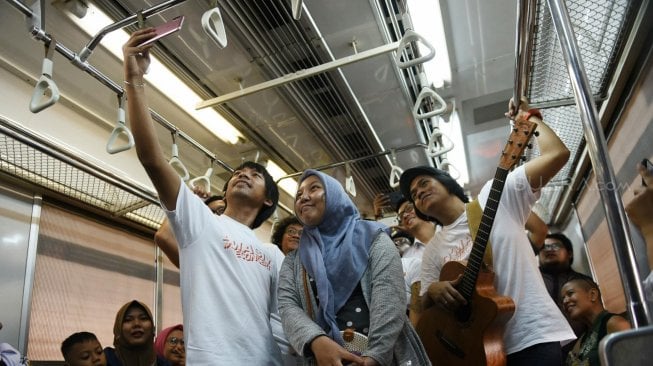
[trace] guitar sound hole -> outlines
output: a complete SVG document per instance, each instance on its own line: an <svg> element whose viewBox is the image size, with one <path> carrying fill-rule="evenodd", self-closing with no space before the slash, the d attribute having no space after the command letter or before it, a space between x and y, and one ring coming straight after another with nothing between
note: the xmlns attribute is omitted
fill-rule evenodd
<svg viewBox="0 0 653 366"><path fill-rule="evenodd" d="M468 305L462 306L458 308L455 312L455 315L458 322L463 323L464 323L470 320L471 314L471 307L468 303Z"/></svg>

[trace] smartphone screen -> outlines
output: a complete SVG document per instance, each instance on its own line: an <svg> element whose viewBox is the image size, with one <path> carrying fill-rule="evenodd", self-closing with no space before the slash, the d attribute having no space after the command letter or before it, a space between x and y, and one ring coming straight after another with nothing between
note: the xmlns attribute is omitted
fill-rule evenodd
<svg viewBox="0 0 653 366"><path fill-rule="evenodd" d="M139 46L142 46L150 44L164 37L180 30L182 26L184 19L183 15L174 18L167 22L156 27L155 28L156 35L152 38L140 44Z"/></svg>
<svg viewBox="0 0 653 366"><path fill-rule="evenodd" d="M653 172L653 165L649 159L645 158L641 161L641 164L644 168L649 174L652 172ZM645 181L643 177L641 181L642 182L642 186L647 186L646 182Z"/></svg>

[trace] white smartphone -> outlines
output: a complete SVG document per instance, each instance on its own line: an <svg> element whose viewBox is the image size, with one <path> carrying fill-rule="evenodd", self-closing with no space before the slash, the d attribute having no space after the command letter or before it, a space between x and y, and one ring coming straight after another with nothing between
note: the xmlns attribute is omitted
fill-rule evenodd
<svg viewBox="0 0 653 366"><path fill-rule="evenodd" d="M162 38L180 30L182 26L185 17L183 15L176 17L169 21L154 28L156 33L154 37L143 42L138 46L142 46L150 44Z"/></svg>

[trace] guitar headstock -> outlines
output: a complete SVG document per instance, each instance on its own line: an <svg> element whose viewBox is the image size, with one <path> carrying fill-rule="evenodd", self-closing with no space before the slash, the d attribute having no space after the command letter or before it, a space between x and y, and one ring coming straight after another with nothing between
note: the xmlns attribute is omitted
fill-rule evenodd
<svg viewBox="0 0 653 366"><path fill-rule="evenodd" d="M523 118L522 114L514 120L514 125L508 140L505 146L500 159L499 167L506 170L510 170L519 160L538 124Z"/></svg>

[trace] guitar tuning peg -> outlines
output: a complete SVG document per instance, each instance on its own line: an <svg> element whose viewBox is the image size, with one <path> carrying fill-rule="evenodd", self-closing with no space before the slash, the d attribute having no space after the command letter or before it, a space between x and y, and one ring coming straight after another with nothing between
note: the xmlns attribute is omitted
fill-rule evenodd
<svg viewBox="0 0 653 366"><path fill-rule="evenodd" d="M527 144L527 148L530 149L534 148L533 147L532 143L528 143L530 144Z"/></svg>
<svg viewBox="0 0 653 366"><path fill-rule="evenodd" d="M539 136L539 131L534 131L534 133L533 133L536 137Z"/></svg>
<svg viewBox="0 0 653 366"><path fill-rule="evenodd" d="M526 156L520 156L520 160L522 161L526 161L527 157L526 159Z"/></svg>

